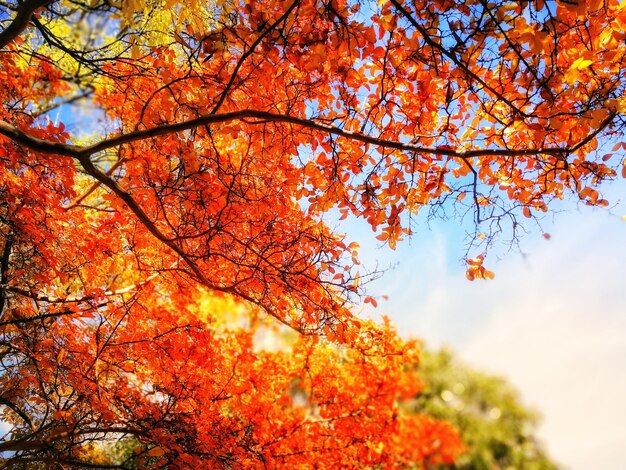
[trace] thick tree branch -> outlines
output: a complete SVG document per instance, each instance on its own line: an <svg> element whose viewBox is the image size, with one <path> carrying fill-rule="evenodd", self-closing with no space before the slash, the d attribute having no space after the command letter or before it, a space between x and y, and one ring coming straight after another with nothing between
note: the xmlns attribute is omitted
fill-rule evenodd
<svg viewBox="0 0 626 470"><path fill-rule="evenodd" d="M181 132L203 126L234 121L243 121L249 124L264 124L268 122L278 122L291 124L304 128L338 136L376 146L398 150L466 159L483 156L518 156L547 155L562 158L573 151L574 147L562 147L519 149L481 149L462 151L447 147L427 147L390 140L362 133L348 131L338 127L299 117L255 110L242 110L232 112L206 115L183 122L161 125L148 129L135 131L106 139L89 146L79 146L44 140L30 135L5 122L0 122L0 133L32 150L43 153L64 155L75 158L89 167L85 169L89 172L96 170L92 176L103 183L110 178L95 168L89 160L90 156L108 149L158 136ZM96 177L97 172L102 174Z"/></svg>
<svg viewBox="0 0 626 470"><path fill-rule="evenodd" d="M124 134L78 150L79 155L92 155L110 148L144 139L183 131L202 126L239 120L252 124L263 124L269 122L278 122L287 123L314 130L381 147L405 151L462 158L469 158L492 155L517 156L524 156L542 154L548 154L554 156L562 156L569 151L564 148L542 148L513 150L509 149L488 149L464 151L459 151L444 147L425 147L381 138L357 132L347 131L339 127L324 124L313 120L263 111L253 110L242 110L233 112L217 114L211 114L179 123L168 124ZM0 126L0 134L4 129ZM257 121L247 121L253 118Z"/></svg>
<svg viewBox="0 0 626 470"><path fill-rule="evenodd" d="M5 285L7 281L7 277L9 264L9 260L12 248L13 240L12 235L10 235L5 238L5 240L2 258L0 262L0 319L2 316L6 299L5 290Z"/></svg>
<svg viewBox="0 0 626 470"><path fill-rule="evenodd" d="M5 442L0 442L0 452L13 451L31 450L39 448L45 445L46 441L39 436L51 429L53 425L48 424L28 434L18 438L4 441Z"/></svg>
<svg viewBox="0 0 626 470"><path fill-rule="evenodd" d="M37 321L42 321L51 318L55 318L68 315L74 315L82 312L71 310L65 310L60 312L43 314L27 317L15 318L11 320L1 321L0 324L0 328L9 325L20 325Z"/></svg>
<svg viewBox="0 0 626 470"><path fill-rule="evenodd" d="M36 10L53 2L55 0L27 0L21 3L13 20L5 30L0 33L0 49L6 46L22 33L29 23L33 14Z"/></svg>
<svg viewBox="0 0 626 470"><path fill-rule="evenodd" d="M0 443L0 452L14 451L35 451L49 446L56 441L67 437L70 435L77 436L82 435L115 434L144 436L147 434L145 431L128 428L118 428L109 426L107 427L78 430L58 429L60 428L50 427L36 431L28 435L18 439L6 441ZM45 437L36 438L36 436L41 434L45 431L49 431L49 435Z"/></svg>
<svg viewBox="0 0 626 470"><path fill-rule="evenodd" d="M14 141L30 149L42 153L64 155L75 158L80 156L82 147L42 139L31 135L6 122L0 121L0 133Z"/></svg>

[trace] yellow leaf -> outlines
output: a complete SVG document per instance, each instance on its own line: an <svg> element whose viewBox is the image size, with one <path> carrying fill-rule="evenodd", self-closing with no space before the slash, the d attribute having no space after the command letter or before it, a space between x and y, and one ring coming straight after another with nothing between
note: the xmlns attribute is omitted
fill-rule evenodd
<svg viewBox="0 0 626 470"><path fill-rule="evenodd" d="M578 70L582 70L589 67L593 62L592 60L585 59L581 57L580 57L571 65L570 69Z"/></svg>

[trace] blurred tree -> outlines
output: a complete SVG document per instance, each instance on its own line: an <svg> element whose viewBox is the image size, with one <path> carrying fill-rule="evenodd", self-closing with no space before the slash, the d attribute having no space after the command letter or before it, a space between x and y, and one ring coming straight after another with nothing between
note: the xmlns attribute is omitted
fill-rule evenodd
<svg viewBox="0 0 626 470"><path fill-rule="evenodd" d="M415 411L428 414L453 423L460 431L468 450L456 463L440 467L445 469L488 470L504 469L545 470L557 469L557 465L549 458L535 434L539 416L522 404L517 393L505 379L477 371L459 361L448 348L437 351L423 349L421 357L420 376L424 382L424 387L418 397L410 406Z"/></svg>

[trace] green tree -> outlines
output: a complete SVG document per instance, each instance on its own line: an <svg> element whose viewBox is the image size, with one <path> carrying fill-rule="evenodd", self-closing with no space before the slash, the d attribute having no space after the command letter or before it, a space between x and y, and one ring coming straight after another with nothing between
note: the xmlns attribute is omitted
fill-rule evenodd
<svg viewBox="0 0 626 470"><path fill-rule="evenodd" d="M432 351L424 349L421 356L420 375L424 383L424 389L411 405L415 411L424 412L452 423L459 429L468 450L456 463L442 467L448 469L464 469L489 470L502 469L547 470L556 469L557 465L549 458L535 434L539 416L522 404L518 394L505 379L477 371L461 362L447 349Z"/></svg>

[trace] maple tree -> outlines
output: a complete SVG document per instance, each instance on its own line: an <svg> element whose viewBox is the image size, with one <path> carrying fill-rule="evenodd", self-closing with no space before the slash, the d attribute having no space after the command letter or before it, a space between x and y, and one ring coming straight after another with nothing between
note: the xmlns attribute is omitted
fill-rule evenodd
<svg viewBox="0 0 626 470"><path fill-rule="evenodd" d="M591 205L608 206L597 187L625 169L623 149L626 5L615 2L515 2L383 1L378 4L340 0L253 0L237 2L126 0L26 0L0 3L0 163L0 229L1 233L0 342L2 417L14 426L0 450L15 452L8 464L36 462L80 465L88 442L134 435L146 457L185 466L203 458L229 465L291 465L314 454L321 464L422 465L452 459L462 448L452 428L425 416L395 416L415 353L387 329L355 318L350 306L362 295L357 246L326 224L326 213L364 218L391 249L409 230L418 211L445 218L449 212L473 218L478 249L502 234L515 239L524 219L546 212L551 201L570 193ZM238 326L222 330L193 307L200 291L256 308L305 335L290 354L253 352L254 326ZM319 408L319 417L290 403L289 387L300 380ZM468 261L468 279L493 277L479 253ZM93 108L77 131L64 128L78 102ZM343 346L316 343L318 335ZM314 363L302 378L307 357ZM443 443L425 450L420 443Z"/></svg>

